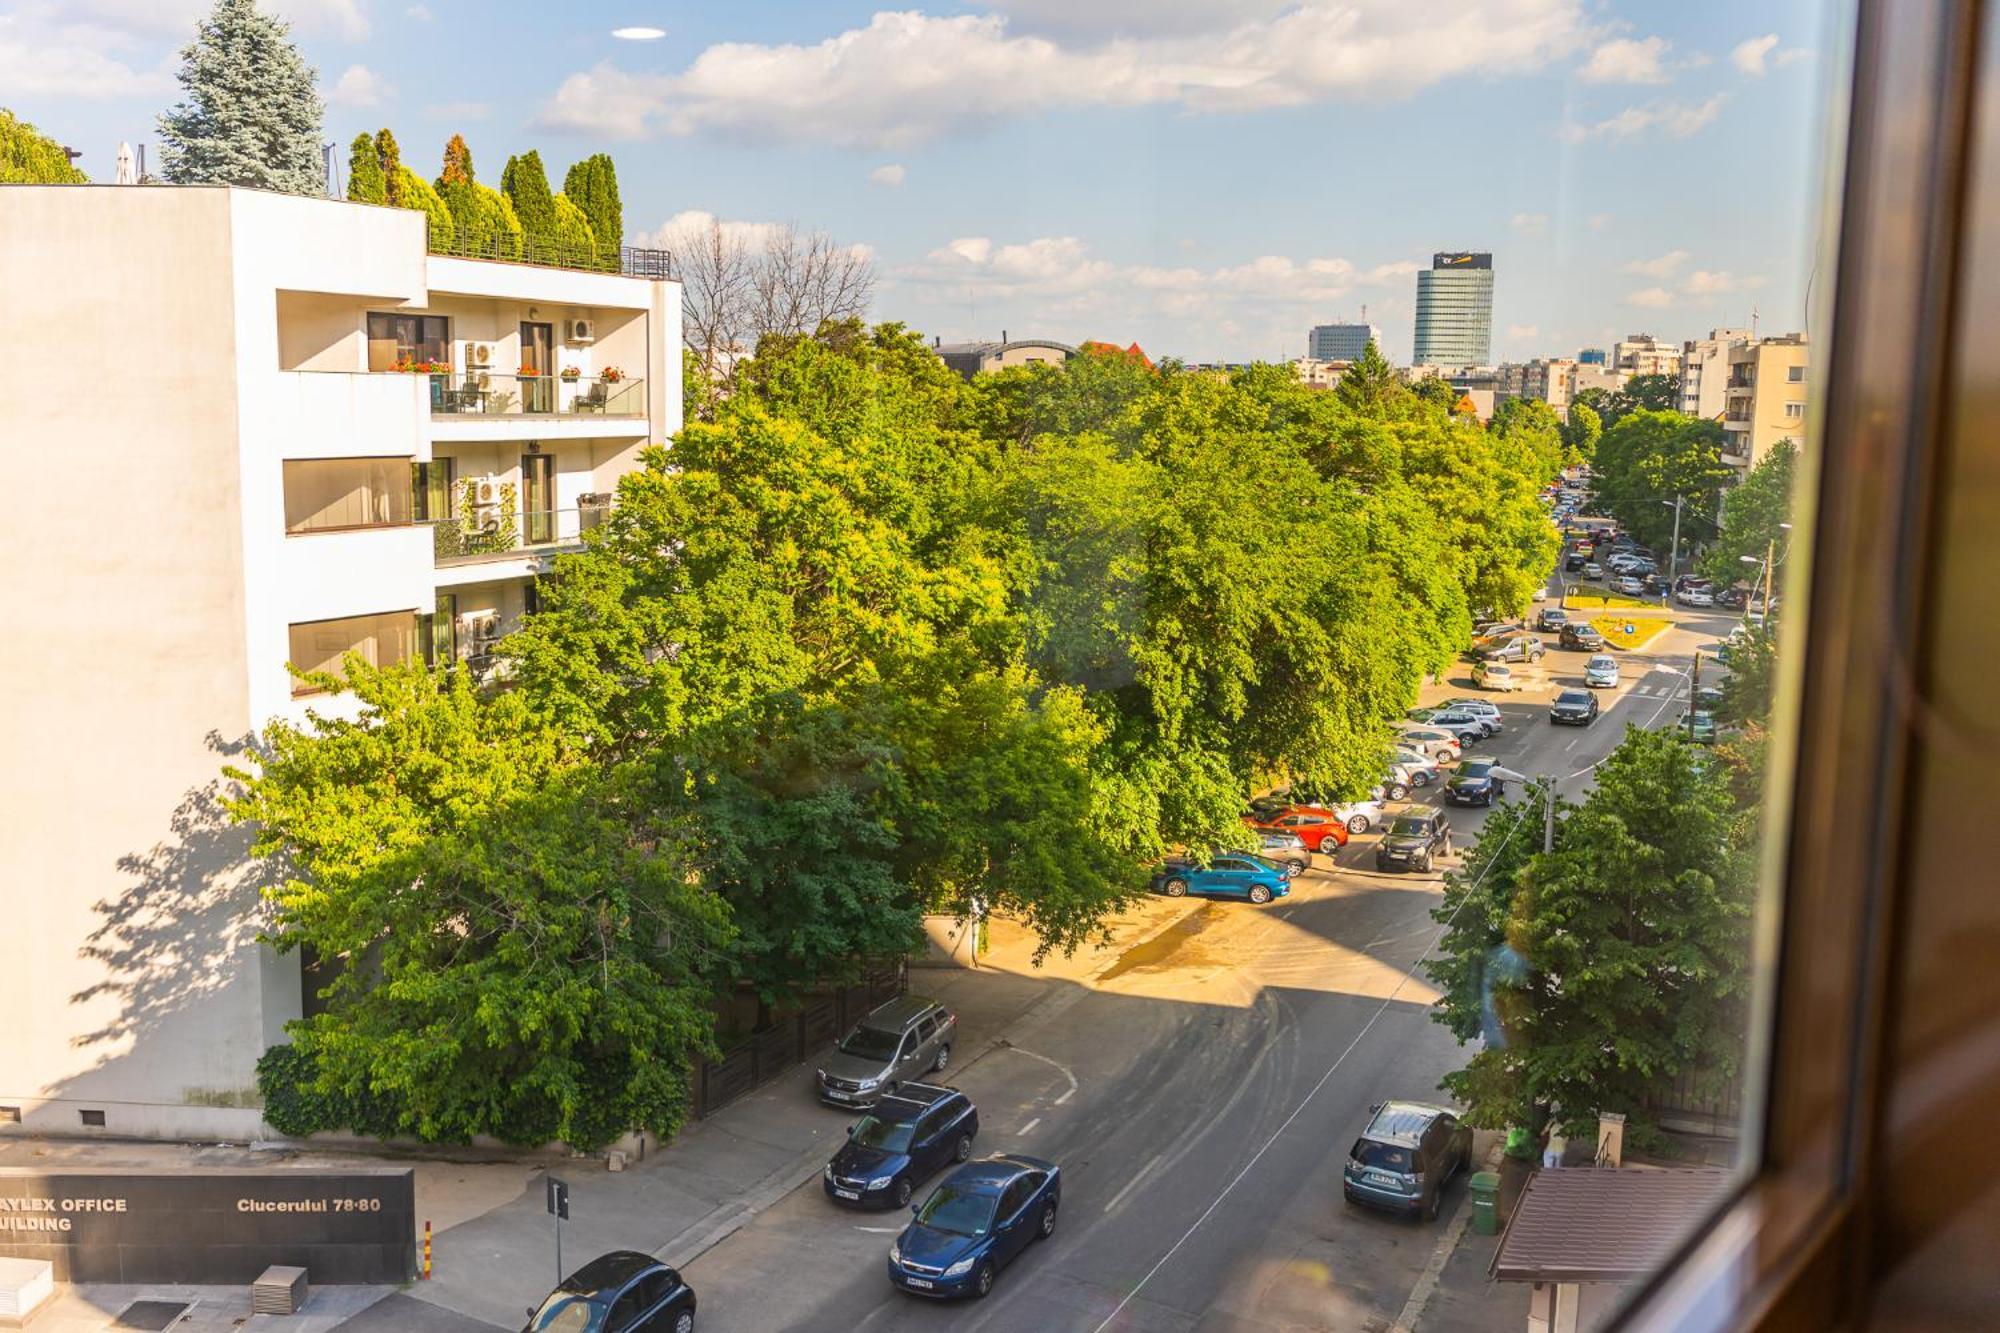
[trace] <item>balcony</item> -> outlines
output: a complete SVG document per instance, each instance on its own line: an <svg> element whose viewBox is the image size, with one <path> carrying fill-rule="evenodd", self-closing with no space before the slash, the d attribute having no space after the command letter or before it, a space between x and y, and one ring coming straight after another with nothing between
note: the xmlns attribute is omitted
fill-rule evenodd
<svg viewBox="0 0 2000 1333"><path fill-rule="evenodd" d="M604 522L612 510L608 495L602 502L569 509L516 511L510 500L491 506L462 506L459 515L429 522L438 586L537 573L546 567L547 557L562 551L579 549L587 532Z"/></svg>
<svg viewBox="0 0 2000 1333"><path fill-rule="evenodd" d="M564 419L615 417L644 419L648 411L644 380L621 375L616 378L491 372L486 370L424 372L429 380L430 409L433 416L482 418L500 416Z"/></svg>
<svg viewBox="0 0 2000 1333"><path fill-rule="evenodd" d="M566 245L544 239L487 232L444 242L433 236L427 248L432 255L599 272L652 280L673 278L672 254L669 250L634 247L599 247Z"/></svg>

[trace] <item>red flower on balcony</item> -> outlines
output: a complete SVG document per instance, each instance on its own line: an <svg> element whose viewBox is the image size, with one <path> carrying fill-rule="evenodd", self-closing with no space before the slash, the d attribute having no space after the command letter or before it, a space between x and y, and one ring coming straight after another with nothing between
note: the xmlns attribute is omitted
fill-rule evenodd
<svg viewBox="0 0 2000 1333"><path fill-rule="evenodd" d="M624 379L624 372L617 367L606 366L599 373L599 379L606 383L618 383Z"/></svg>

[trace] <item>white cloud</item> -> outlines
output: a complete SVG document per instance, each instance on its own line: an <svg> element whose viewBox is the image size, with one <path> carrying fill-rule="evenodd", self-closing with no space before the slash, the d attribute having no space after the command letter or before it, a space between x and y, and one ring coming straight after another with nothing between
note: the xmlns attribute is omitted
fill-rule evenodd
<svg viewBox="0 0 2000 1333"><path fill-rule="evenodd" d="M1647 308L1662 308L1673 305L1676 299L1674 293L1663 287L1656 286L1635 291L1628 295L1627 300L1629 304Z"/></svg>
<svg viewBox="0 0 2000 1333"><path fill-rule="evenodd" d="M20 13L0 14L0 87L11 96L16 113L26 112L18 99L30 96L95 100L163 96L175 88L165 53L151 67L141 63L129 54L134 42L120 30L68 22L46 9L23 9ZM49 124L42 131L62 138Z"/></svg>
<svg viewBox="0 0 2000 1333"><path fill-rule="evenodd" d="M1670 45L1665 39L1655 36L1642 39L1622 38L1606 42L1595 49L1579 71L1579 78L1586 84L1664 84L1670 79L1662 64Z"/></svg>
<svg viewBox="0 0 2000 1333"><path fill-rule="evenodd" d="M1403 97L1449 79L1506 69L1527 73L1575 50L1592 35L1580 0L1517 0L1499 9L1475 0L1438 0L1416 7L1399 0L1347 0L1289 7L1243 6L1233 25L1200 36L1168 34L1156 23L1139 36L1116 36L1082 45L1010 30L1005 16L879 12L867 23L812 44L716 43L678 73L631 73L607 62L567 77L539 112L540 126L607 137L708 134L748 141L821 143L860 149L898 149L1015 116L1087 106L1173 105L1197 113Z"/></svg>
<svg viewBox="0 0 2000 1333"><path fill-rule="evenodd" d="M1246 20L1268 20L1288 8L1296 0L1090 0L1080 4L1073 0L992 0L988 7L1010 14L1020 30L1105 37L1171 36L1227 30Z"/></svg>
<svg viewBox="0 0 2000 1333"><path fill-rule="evenodd" d="M1532 237L1546 235L1549 221L1548 215L1544 213L1516 212L1510 220L1510 228L1519 235Z"/></svg>
<svg viewBox="0 0 2000 1333"><path fill-rule="evenodd" d="M685 210L672 216L651 233L642 237L640 244L669 248L691 236L704 233L719 222L714 214L701 210ZM726 238L749 249L761 248L784 230L780 223L723 219L719 224Z"/></svg>
<svg viewBox="0 0 2000 1333"><path fill-rule="evenodd" d="M1736 291L1739 284L1732 274L1726 271L1696 270L1689 275L1684 284L1684 290L1691 295L1703 295L1724 294Z"/></svg>
<svg viewBox="0 0 2000 1333"><path fill-rule="evenodd" d="M1529 340L1538 337L1540 333L1539 326L1534 324L1509 324L1506 328L1506 338L1517 340Z"/></svg>
<svg viewBox="0 0 2000 1333"><path fill-rule="evenodd" d="M429 22L433 16L431 12L425 4L419 3L410 6L404 11L405 17L415 22Z"/></svg>
<svg viewBox="0 0 2000 1333"><path fill-rule="evenodd" d="M1622 266L1622 271L1665 280L1691 257L1689 251L1676 248L1654 259L1629 261Z"/></svg>
<svg viewBox="0 0 2000 1333"><path fill-rule="evenodd" d="M1698 104L1664 101L1626 109L1607 119L1588 125L1571 122L1564 125L1558 133L1565 141L1578 142L1598 138L1616 141L1630 139L1656 129L1671 138L1686 138L1696 133L1714 121L1727 100L1727 94L1717 94Z"/></svg>
<svg viewBox="0 0 2000 1333"><path fill-rule="evenodd" d="M1780 42L1777 34L1766 34L1743 41L1733 48L1730 55L1731 60L1741 72L1754 76L1761 76L1766 70L1767 58Z"/></svg>
<svg viewBox="0 0 2000 1333"><path fill-rule="evenodd" d="M907 174L905 166L891 163L876 167L868 173L868 180L872 184L890 187L898 187L904 183Z"/></svg>
<svg viewBox="0 0 2000 1333"><path fill-rule="evenodd" d="M378 75L359 63L349 66L338 78L328 98L331 105L354 108L367 108L377 106L394 95L394 90Z"/></svg>

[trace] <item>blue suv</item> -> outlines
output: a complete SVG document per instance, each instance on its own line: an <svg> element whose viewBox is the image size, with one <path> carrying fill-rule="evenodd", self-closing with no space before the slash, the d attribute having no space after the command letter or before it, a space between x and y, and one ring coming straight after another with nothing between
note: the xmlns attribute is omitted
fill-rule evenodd
<svg viewBox="0 0 2000 1333"><path fill-rule="evenodd" d="M888 1278L901 1291L934 1298L983 1297L991 1291L998 1269L1020 1254L1032 1242L1054 1234L1060 1198L1060 1171L1051 1161L1009 1153L962 1165L932 1191L888 1252Z"/></svg>
<svg viewBox="0 0 2000 1333"><path fill-rule="evenodd" d="M1190 894L1244 898L1258 905L1287 895L1293 870L1247 853L1228 853L1214 856L1206 866L1185 857L1169 858L1153 878L1153 889L1170 897L1180 897Z"/></svg>
<svg viewBox="0 0 2000 1333"><path fill-rule="evenodd" d="M856 1206L907 1207L915 1184L949 1162L967 1161L980 1125L976 1108L964 1094L953 1088L921 1083L902 1083L894 1093L879 1098L869 1113L849 1128L847 1141L836 1153L823 1172L823 1189L829 1199Z"/></svg>

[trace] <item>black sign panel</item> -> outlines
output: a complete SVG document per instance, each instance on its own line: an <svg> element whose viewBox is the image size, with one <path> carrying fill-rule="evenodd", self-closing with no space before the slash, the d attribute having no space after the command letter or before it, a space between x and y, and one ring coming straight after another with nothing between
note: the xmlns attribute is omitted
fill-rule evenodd
<svg viewBox="0 0 2000 1333"><path fill-rule="evenodd" d="M304 1267L312 1284L394 1284L415 1276L414 1175L410 1169L329 1171L273 1169L260 1171L21 1169L0 1169L0 1256L49 1260L57 1281L247 1285L272 1264Z"/></svg>
<svg viewBox="0 0 2000 1333"><path fill-rule="evenodd" d="M547 1212L561 1220L569 1220L569 1187L567 1182L551 1175L546 1178L546 1200Z"/></svg>
<svg viewBox="0 0 2000 1333"><path fill-rule="evenodd" d="M1433 269L1463 268L1478 269L1489 269L1493 266L1490 252L1435 252L1433 258Z"/></svg>

